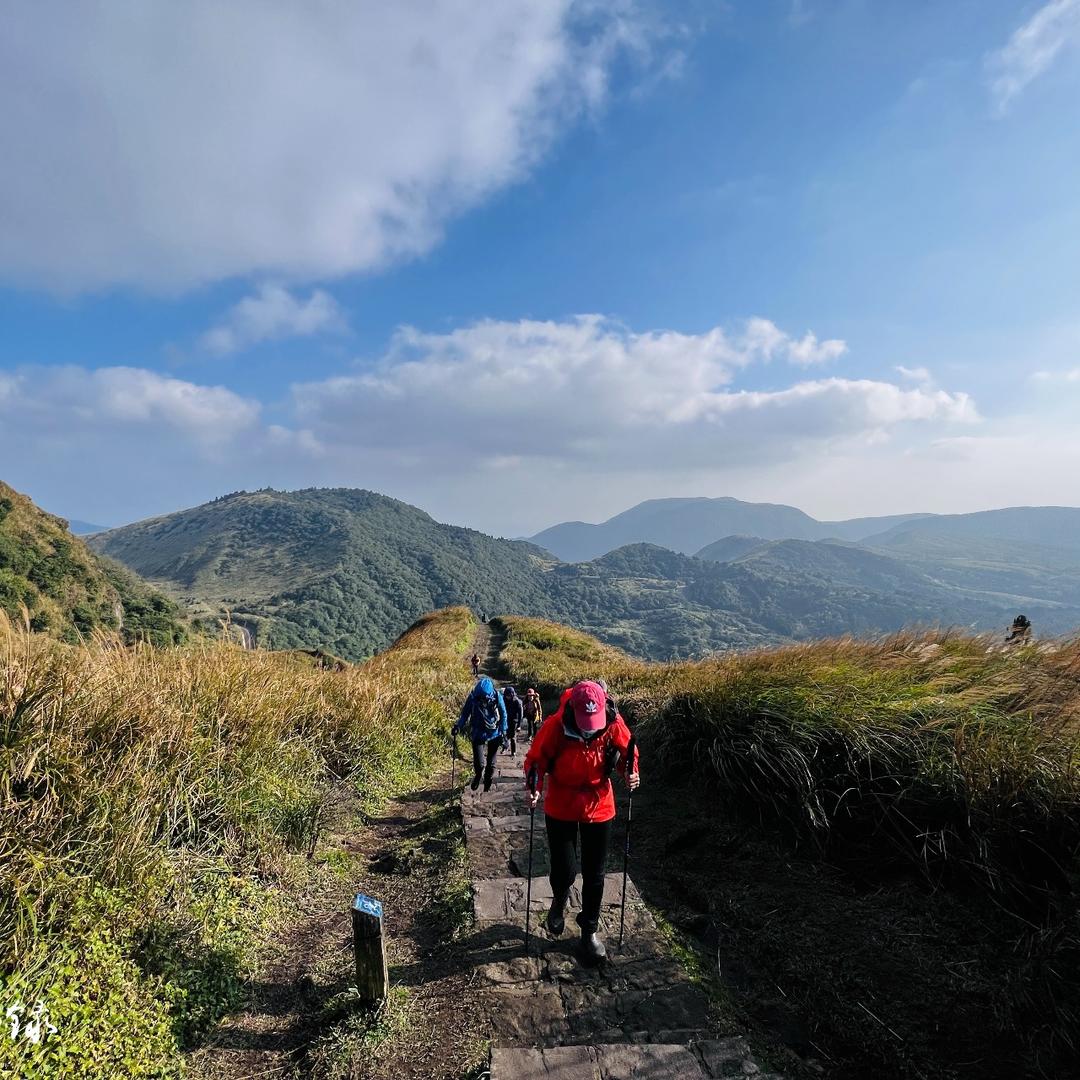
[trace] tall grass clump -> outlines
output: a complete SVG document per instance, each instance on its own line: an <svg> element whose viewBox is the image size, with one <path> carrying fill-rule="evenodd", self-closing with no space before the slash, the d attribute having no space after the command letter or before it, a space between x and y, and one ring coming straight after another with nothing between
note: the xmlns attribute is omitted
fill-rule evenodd
<svg viewBox="0 0 1080 1080"><path fill-rule="evenodd" d="M169 1076L179 1071L180 1050L201 1035L236 999L250 954L252 927L273 922L280 879L290 853L311 850L329 791L350 782L371 805L430 765L445 724L447 697L468 688L463 657L476 624L467 610L451 609L423 619L384 654L366 664L339 672L319 671L295 657L209 643L159 650L99 637L77 646L64 645L0 619L0 1007L8 1019L0 1035L0 1075L58 1077Z"/></svg>
<svg viewBox="0 0 1080 1080"><path fill-rule="evenodd" d="M697 663L652 664L636 661L582 633L539 620L507 618L508 644L503 656L514 678L553 691L582 677L605 678L627 716L637 723L659 768L697 775L730 811L778 823L828 849L850 848L871 861L907 860L929 875L973 874L992 889L1027 897L1065 883L1080 849L1080 641L1002 650L986 638L945 633L905 633L873 641L841 639L752 652L723 654Z"/></svg>
<svg viewBox="0 0 1080 1080"><path fill-rule="evenodd" d="M840 639L745 653L727 653L693 663L651 664L635 661L577 632L533 619L507 618L508 645L503 655L513 678L555 691L579 678L605 678L638 735L649 780L671 780L685 796L687 779L696 786L699 813L732 825L848 872L865 888L886 890L913 884L969 905L974 918L993 912L1000 951L1014 958L1010 983L996 988L1003 1000L998 1022L1026 1038L1046 1061L1074 1061L1080 1053L1074 1035L1080 1020L1080 712L1080 639L1006 648L988 638L954 633L903 633L877 640Z"/></svg>

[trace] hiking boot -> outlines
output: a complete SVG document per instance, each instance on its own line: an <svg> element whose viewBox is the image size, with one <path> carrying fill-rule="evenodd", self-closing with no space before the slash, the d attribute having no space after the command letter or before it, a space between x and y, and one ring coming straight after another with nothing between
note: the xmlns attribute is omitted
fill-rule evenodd
<svg viewBox="0 0 1080 1080"><path fill-rule="evenodd" d="M476 791L479 787L481 781L479 776L475 776L471 782L470 785L471 790Z"/></svg>
<svg viewBox="0 0 1080 1080"><path fill-rule="evenodd" d="M606 949L602 941L594 931L582 929L581 938L581 950L585 962L590 965L598 964L605 960L607 956Z"/></svg>
<svg viewBox="0 0 1080 1080"><path fill-rule="evenodd" d="M486 793L490 790L493 780L493 770L485 773L483 784L483 789Z"/></svg>
<svg viewBox="0 0 1080 1080"><path fill-rule="evenodd" d="M566 904L567 895L553 897L547 916L547 928L549 933L554 936L561 935L565 927L564 913Z"/></svg>

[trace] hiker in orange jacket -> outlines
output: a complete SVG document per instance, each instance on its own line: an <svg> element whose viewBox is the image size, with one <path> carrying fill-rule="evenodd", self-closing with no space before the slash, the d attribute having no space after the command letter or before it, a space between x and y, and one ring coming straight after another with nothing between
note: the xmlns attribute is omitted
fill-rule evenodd
<svg viewBox="0 0 1080 1080"><path fill-rule="evenodd" d="M611 777L616 770L624 776L631 791L639 787L638 761L626 762L631 732L602 687L593 681L580 682L563 694L558 710L544 721L524 760L526 778L535 766L537 774L536 790L530 797L530 807L536 807L543 791L545 820L549 844L553 898L546 923L551 934L562 934L566 901L578 871L578 841L580 836L582 885L582 909L577 918L584 957L594 963L606 957L606 950L597 933L604 888L604 873L615 806Z"/></svg>

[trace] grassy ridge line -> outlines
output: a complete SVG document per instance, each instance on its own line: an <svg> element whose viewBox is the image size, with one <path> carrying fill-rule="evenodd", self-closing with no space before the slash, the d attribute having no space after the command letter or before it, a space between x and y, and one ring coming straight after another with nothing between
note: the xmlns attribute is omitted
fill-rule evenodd
<svg viewBox="0 0 1080 1080"><path fill-rule="evenodd" d="M159 651L145 646L125 650L103 636L76 648L0 623L0 1008L18 1007L19 1032L0 1031L0 1074L25 1077L168 1076L180 1073L180 1049L192 1043L234 1002L251 956L251 930L273 923L279 883L289 872L291 853L307 851L318 828L320 809L334 783L346 777L371 804L428 766L441 745L447 707L470 685L463 657L472 640L476 622L466 609L450 609L423 618L388 651L362 667L329 674L293 656L244 651L220 642Z"/></svg>
<svg viewBox="0 0 1080 1080"><path fill-rule="evenodd" d="M630 717L639 722L661 767L693 771L733 807L764 813L824 842L874 835L876 845L906 852L919 866L939 873L957 859L993 888L1029 892L1032 885L1061 884L1080 839L1080 641L1003 651L982 638L942 634L901 634L877 641L838 640L719 657L695 663L658 665L636 662L582 634L543 621L507 618L508 644L502 656L516 681L555 689L583 676L604 677Z"/></svg>
<svg viewBox="0 0 1080 1080"><path fill-rule="evenodd" d="M640 736L650 775L670 778L704 820L741 821L744 837L780 832L807 854L817 852L857 873L853 879L896 896L896 913L905 910L903 878L927 881L956 905L967 905L974 924L996 925L984 947L985 986L993 985L990 954L1014 956L1007 983L995 984L1001 1000L984 1020L1049 1067L1077 1061L1074 1037L1080 1012L1080 924L1076 904L1080 865L1080 640L1005 650L981 637L904 633L878 641L837 640L671 665L640 664L573 630L534 620L507 617L508 644L502 655L513 680L552 691L582 677L604 677ZM819 1004L836 996L835 985L810 981L828 967L811 954L791 967L803 970L811 1026L836 1027ZM759 963L775 966L767 937L747 943ZM715 878L710 886L719 911L733 894ZM788 957L800 948L797 934L784 939ZM679 786L688 778L699 785L696 795ZM890 916L877 929L888 938ZM885 1037L884 1058L896 1056Z"/></svg>

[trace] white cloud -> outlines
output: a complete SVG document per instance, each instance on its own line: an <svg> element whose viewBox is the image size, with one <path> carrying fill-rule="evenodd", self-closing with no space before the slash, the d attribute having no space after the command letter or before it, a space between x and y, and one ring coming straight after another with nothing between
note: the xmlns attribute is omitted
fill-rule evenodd
<svg viewBox="0 0 1080 1080"><path fill-rule="evenodd" d="M838 358L847 352L847 344L840 340L832 339L819 342L815 334L807 332L802 339L791 341L787 347L788 358L793 363L804 366L808 366L827 362Z"/></svg>
<svg viewBox="0 0 1080 1080"><path fill-rule="evenodd" d="M879 438L896 426L914 421L969 423L978 416L967 394L903 388L882 381L833 379L800 382L781 390L760 391L730 388L734 377L752 365L805 347L808 338L792 339L766 320L754 320L735 338L716 328L696 336L667 331L635 333L592 314L567 322L484 322L443 334L426 334L408 328L399 332L386 356L368 370L293 388L297 418L330 445L373 449L401 443L406 432L411 454L434 470L457 468L461 452L512 455L528 461L554 461L613 473L631 469L678 470L744 461L785 460L804 445L838 439Z"/></svg>
<svg viewBox="0 0 1080 1080"><path fill-rule="evenodd" d="M142 369L126 367L110 367L91 370L75 366L22 368L9 378L6 392L0 396L0 416L3 435L10 439L31 441L35 432L77 446L88 436L107 439L109 431L138 429L150 441L167 431L182 435L192 447L214 447L251 432L259 422L261 406L221 386L203 386Z"/></svg>
<svg viewBox="0 0 1080 1080"><path fill-rule="evenodd" d="M918 427L934 440L979 419L967 394L869 379L797 378L776 389L776 363L806 342L759 318L729 332L717 327L697 335L664 330L637 332L593 314L562 322L481 322L439 335L404 327L378 361L322 381L301 383L274 410L223 386L204 386L140 369L24 368L0 381L0 460L5 461L5 479L71 516L119 521L169 509L241 487L335 485L372 487L420 505L438 517L512 535L591 510L600 492L612 512L645 497L673 492L717 494L747 475L775 484L775 476L850 453L898 452ZM767 499L770 489L763 487L742 495ZM754 388L756 377L767 375L771 388Z"/></svg>
<svg viewBox="0 0 1080 1080"><path fill-rule="evenodd" d="M1033 372L1030 377L1031 381L1041 384L1056 383L1075 383L1080 382L1080 367L1071 369L1054 371L1040 370Z"/></svg>
<svg viewBox="0 0 1080 1080"><path fill-rule="evenodd" d="M987 67L990 74L990 89L999 110L1006 110L1015 97L1050 67L1063 51L1080 43L1080 0L1049 0L1032 15L1030 19L1016 29L1005 46L987 57Z"/></svg>
<svg viewBox="0 0 1080 1080"><path fill-rule="evenodd" d="M254 272L282 278L326 278L422 253L436 243L446 222L528 171L577 112L600 107L609 93L610 70L619 56L647 57L662 29L637 16L634 0L396 0L332 0L287 4L252 0L75 4L38 0L5 8L0 36L0 140L6 159L0 174L0 273L13 280L76 289L122 284L171 289Z"/></svg>
<svg viewBox="0 0 1080 1080"><path fill-rule="evenodd" d="M913 382L926 386L930 386L934 384L934 379L930 371L925 366L913 367L908 367L904 365L897 365L895 369L902 377Z"/></svg>
<svg viewBox="0 0 1080 1080"><path fill-rule="evenodd" d="M221 321L202 336L199 342L202 348L217 355L229 354L264 341L342 331L347 327L345 316L332 296L322 290L314 290L306 300L301 300L280 285L264 283L251 295L235 304Z"/></svg>

